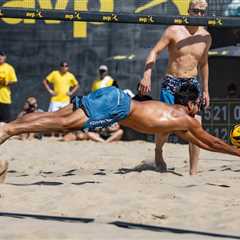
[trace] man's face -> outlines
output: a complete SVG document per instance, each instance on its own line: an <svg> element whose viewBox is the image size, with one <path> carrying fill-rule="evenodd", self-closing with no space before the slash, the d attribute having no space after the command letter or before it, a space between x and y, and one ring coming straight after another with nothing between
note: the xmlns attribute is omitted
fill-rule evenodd
<svg viewBox="0 0 240 240"><path fill-rule="evenodd" d="M106 75L107 73L107 71L103 69L100 69L99 71L99 75L102 77Z"/></svg>
<svg viewBox="0 0 240 240"><path fill-rule="evenodd" d="M194 117L196 113L198 113L201 109L202 111L202 101L200 97L195 101L189 101L188 103L189 115L193 117Z"/></svg>
<svg viewBox="0 0 240 240"><path fill-rule="evenodd" d="M191 4L188 11L190 16L204 16L206 12L207 8L208 7L204 4L200 3L195 3L197 4Z"/></svg>
<svg viewBox="0 0 240 240"><path fill-rule="evenodd" d="M24 105L24 111L28 112L32 112L36 111L37 107L38 107L36 99L31 98L29 99L28 99Z"/></svg>
<svg viewBox="0 0 240 240"><path fill-rule="evenodd" d="M5 62L6 58L6 56L0 56L0 64L3 64Z"/></svg>
<svg viewBox="0 0 240 240"><path fill-rule="evenodd" d="M65 63L60 66L60 71L64 73L66 73L69 69L69 67L67 63Z"/></svg>

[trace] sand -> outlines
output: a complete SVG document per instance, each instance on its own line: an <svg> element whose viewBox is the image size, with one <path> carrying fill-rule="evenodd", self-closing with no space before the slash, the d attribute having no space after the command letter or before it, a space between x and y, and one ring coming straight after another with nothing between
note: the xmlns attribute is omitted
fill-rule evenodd
<svg viewBox="0 0 240 240"><path fill-rule="evenodd" d="M166 158L170 171L166 173L158 173L153 166L154 150L154 144L141 141L121 142L110 144L94 143L89 141L65 143L56 141L55 139L25 141L11 140L0 147L0 169L4 161L8 161L9 167L5 183L0 185L0 239L124 239L220 239L240 239L240 159L236 157L227 155L202 151L199 167L200 175L193 177L188 176L188 145L170 144L165 145ZM133 228L123 228L110 223L117 222L130 226L127 223L136 224ZM149 225L156 228L149 229Z"/></svg>

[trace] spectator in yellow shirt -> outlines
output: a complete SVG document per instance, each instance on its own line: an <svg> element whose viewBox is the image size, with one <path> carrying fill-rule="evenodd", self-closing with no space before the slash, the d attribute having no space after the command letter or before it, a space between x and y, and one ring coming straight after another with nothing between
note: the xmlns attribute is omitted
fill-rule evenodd
<svg viewBox="0 0 240 240"><path fill-rule="evenodd" d="M98 69L99 79L97 79L93 82L92 87L92 91L95 91L101 88L112 86L114 86L118 87L116 80L112 80L114 79L109 75L108 67L105 65L101 65Z"/></svg>
<svg viewBox="0 0 240 240"><path fill-rule="evenodd" d="M11 95L10 85L17 82L17 79L16 74L14 69L10 64L6 63L6 55L4 52L0 51L0 122L6 122L10 121L10 107L12 102Z"/></svg>
<svg viewBox="0 0 240 240"><path fill-rule="evenodd" d="M69 71L69 67L68 63L64 61L60 63L60 67L59 70L55 70L50 73L43 81L43 83L48 92L52 95L48 111L50 112L54 112L64 107L70 103L70 96L71 96L76 92L79 87L78 81L76 79L74 75L70 72Z"/></svg>

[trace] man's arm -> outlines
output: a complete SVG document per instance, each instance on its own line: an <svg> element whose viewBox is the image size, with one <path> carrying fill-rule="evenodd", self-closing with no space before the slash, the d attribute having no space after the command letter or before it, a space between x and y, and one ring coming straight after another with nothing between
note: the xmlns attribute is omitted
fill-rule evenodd
<svg viewBox="0 0 240 240"><path fill-rule="evenodd" d="M188 131L198 140L204 144L205 145L198 145L200 147L204 148L204 146L207 146L207 150L213 151L216 152L225 153L237 156L240 156L240 150L230 145L225 143L225 142L218 138L213 136L205 131L197 120L189 117L187 124L188 126ZM193 143L196 144L197 142Z"/></svg>
<svg viewBox="0 0 240 240"><path fill-rule="evenodd" d="M77 84L77 85L73 87L69 93L69 96L72 96L79 88L79 84Z"/></svg>
<svg viewBox="0 0 240 240"><path fill-rule="evenodd" d="M3 79L1 79L0 84L0 85L4 86L8 86L17 82L17 78L16 73L14 68L10 65L8 71L8 72L5 78Z"/></svg>
<svg viewBox="0 0 240 240"><path fill-rule="evenodd" d="M73 74L72 75L71 84L71 88L68 94L70 96L72 96L79 88L79 84L77 80Z"/></svg>
<svg viewBox="0 0 240 240"><path fill-rule="evenodd" d="M171 34L171 26L164 31L164 32L160 40L159 41L151 51L147 58L145 65L144 76L142 80L140 81L138 89L141 95L147 95L151 90L151 79L152 69L157 59L157 57L161 52L164 48L165 48L170 44Z"/></svg>
<svg viewBox="0 0 240 240"><path fill-rule="evenodd" d="M200 75L203 85L203 97L205 108L206 108L209 106L210 102L209 91L208 87L209 73L208 56L208 52L212 42L211 36L209 35L205 36L209 38L207 40L207 45L201 60L199 64L199 71Z"/></svg>
<svg viewBox="0 0 240 240"><path fill-rule="evenodd" d="M44 79L43 82L43 84L47 91L53 96L56 94L54 92L53 89L51 89L47 81L47 79Z"/></svg>
<svg viewBox="0 0 240 240"><path fill-rule="evenodd" d="M175 134L185 141L190 142L199 147L200 148L210 151L213 151L214 153L214 149L207 145L202 142L191 134L191 132L187 131L178 131L173 133L175 133Z"/></svg>

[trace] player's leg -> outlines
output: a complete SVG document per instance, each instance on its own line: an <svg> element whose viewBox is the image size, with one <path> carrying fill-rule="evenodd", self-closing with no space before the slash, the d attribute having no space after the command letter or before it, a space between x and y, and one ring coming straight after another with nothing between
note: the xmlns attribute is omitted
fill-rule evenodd
<svg viewBox="0 0 240 240"><path fill-rule="evenodd" d="M197 173L197 169L199 160L200 152L200 148L197 146L191 143L189 143L189 152L190 168L190 175L196 175ZM201 116L197 115L195 117L201 124Z"/></svg>
<svg viewBox="0 0 240 240"><path fill-rule="evenodd" d="M44 132L59 131L68 130L81 129L88 118L87 117L82 109L78 109L71 114L66 116L60 116L56 115L49 117L49 116L38 118L32 121L11 122L7 124L2 125L0 129L0 143L2 143L12 136L17 135L24 133L35 132Z"/></svg>
<svg viewBox="0 0 240 240"><path fill-rule="evenodd" d="M157 133L155 136L155 141L156 145L155 150L155 163L157 167L158 167L160 171L167 171L167 165L163 157L163 146L168 139L168 134ZM169 83L169 76L166 76L162 85L162 87L160 93L160 101L169 104L174 104L175 100L174 94L168 89L166 87Z"/></svg>
<svg viewBox="0 0 240 240"><path fill-rule="evenodd" d="M168 135L167 134L163 134L157 133L159 134L155 134L155 145L156 143L155 150L155 163L158 169L162 172L168 171L167 170L167 165L165 161L164 162L163 153L163 146L167 140L168 139Z"/></svg>
<svg viewBox="0 0 240 240"><path fill-rule="evenodd" d="M55 112L36 112L27 114L15 120L14 123L18 123L22 122L33 121L39 118L44 117L57 117L55 116L61 117L65 117L73 113L73 106L74 105L70 104L65 107Z"/></svg>

